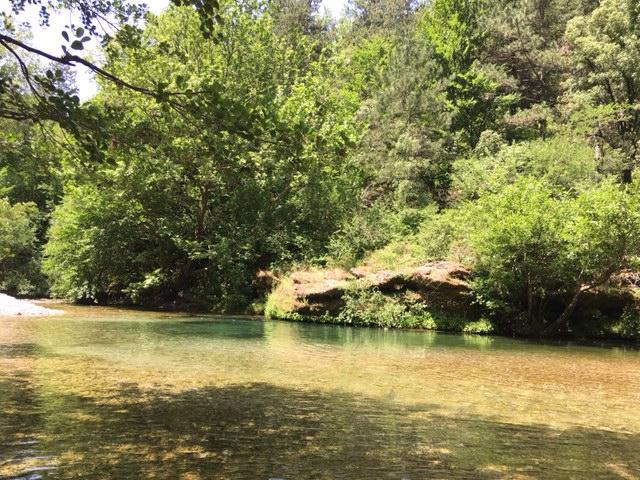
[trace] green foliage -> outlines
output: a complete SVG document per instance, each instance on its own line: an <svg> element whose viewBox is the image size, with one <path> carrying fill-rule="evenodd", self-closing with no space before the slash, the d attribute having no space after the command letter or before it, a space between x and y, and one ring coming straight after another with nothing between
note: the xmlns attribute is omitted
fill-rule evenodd
<svg viewBox="0 0 640 480"><path fill-rule="evenodd" d="M338 323L357 326L374 326L388 328L398 328L421 329L482 334L487 334L493 332L493 326L487 319L471 320L462 315L445 312L428 310L418 299L406 294L385 294L376 289L355 289L344 295L345 306L335 318L327 320L334 323Z"/></svg>
<svg viewBox="0 0 640 480"><path fill-rule="evenodd" d="M435 58L443 70L444 76L448 79L446 90L449 109L452 114L452 129L460 134L463 148L475 146L482 131L495 127L502 117L518 99L517 95L511 93L502 70L494 66L483 64L479 61L485 38L485 33L480 23L486 7L484 0L437 0L423 11L417 31L419 36L424 36L434 53Z"/></svg>
<svg viewBox="0 0 640 480"><path fill-rule="evenodd" d="M141 266L153 265L162 260L157 251L146 250L162 233L162 227L157 224L153 230L140 205L136 205L119 195L103 195L96 187L84 186L67 189L64 202L55 210L45 251L44 269L51 281L51 290L54 295L79 300L98 300L108 296L120 297L122 291L132 283L144 281L145 270L139 273ZM147 267L150 274L156 269Z"/></svg>
<svg viewBox="0 0 640 480"><path fill-rule="evenodd" d="M482 319L475 321L467 323L463 328L463 333L476 334L491 334L494 330L494 326L487 318L482 318Z"/></svg>
<svg viewBox="0 0 640 480"><path fill-rule="evenodd" d="M62 193L61 176L59 172L61 164L61 159L64 155L63 149L57 145L53 145L40 129L34 126L4 120L0 120L1 131L0 136L0 193L6 196L13 203L24 203L33 202L43 214L50 212ZM48 133L55 136L59 131L55 130Z"/></svg>
<svg viewBox="0 0 640 480"><path fill-rule="evenodd" d="M379 89L370 101L365 103L361 113L369 125L357 150L357 157L365 175L362 196L365 203L370 204L383 199L419 208L433 201L443 201L447 190L454 143L450 130L451 116L447 110L446 85L442 78L442 71L428 47L419 41L413 39L396 46L390 57Z"/></svg>
<svg viewBox="0 0 640 480"><path fill-rule="evenodd" d="M374 0L350 0L347 2L348 14L353 20L353 30L356 34L363 35L375 34L381 31L387 34L402 34L412 21L412 14L417 2L414 0L388 0L384 1Z"/></svg>
<svg viewBox="0 0 640 480"><path fill-rule="evenodd" d="M358 289L348 293L344 298L346 305L335 319L337 323L359 326L375 326L387 328L410 328L433 329L437 328L437 324L432 315L423 308L419 303L400 297L386 295L375 289Z"/></svg>
<svg viewBox="0 0 640 480"><path fill-rule="evenodd" d="M542 311L542 302L549 291L555 291L563 285L561 241L558 234L567 218L567 212L560 209L549 188L541 182L520 180L496 194L483 197L477 204L472 205L474 221L468 240L474 255L474 270L477 276L475 287L481 297L495 298L495 306L506 308L513 303L517 311L528 310L532 312L537 307Z"/></svg>
<svg viewBox="0 0 640 480"><path fill-rule="evenodd" d="M474 286L479 298L489 309L513 316L514 327L538 330L554 324L553 310L549 308L551 299L565 299L565 311L570 315L573 299L578 300L580 293L603 284L615 272L623 268L639 252L640 244L636 233L640 227L637 187L623 189L611 182L604 182L596 186L581 188L575 196L555 193L548 183L538 180L522 178L497 193L488 195L468 207L472 213L468 218L473 222L466 238L473 253L473 265L476 278ZM518 312L526 312L526 317L517 318ZM525 321L525 328L516 324Z"/></svg>
<svg viewBox="0 0 640 480"><path fill-rule="evenodd" d="M0 35L0 196L7 199L1 208L17 221L5 224L4 288L24 292L46 289L39 272L41 247L46 241L44 266L54 295L81 300L145 304L194 303L221 311L264 307L251 280L257 271L315 264L395 269L437 260L455 260L473 268L475 295L491 321L425 311L420 301L373 291L351 291L339 322L485 333L493 331L588 331L592 326L571 324L570 318L585 292L601 287L616 270L629 267L638 252L638 187L630 181L639 162L638 3L624 0L504 0L435 0L431 2L359 0L351 2L347 19L335 23L317 14L317 0L176 1L158 17L129 1L31 2L49 11L84 11L80 25L69 25L61 34L64 56L44 66L26 52L18 20L26 5L16 0ZM68 62L93 63L69 55L82 55L102 17L112 19L120 28L101 42L103 61L97 96L83 104L76 95ZM293 285L286 278L267 299L264 310L273 317L290 317ZM630 316L599 321L602 332L632 332L635 324Z"/></svg>
<svg viewBox="0 0 640 480"><path fill-rule="evenodd" d="M607 333L627 339L640 339L640 312L633 308L626 308L623 313L620 319L616 321L609 327L610 331L605 333Z"/></svg>
<svg viewBox="0 0 640 480"><path fill-rule="evenodd" d="M422 328L426 325L430 325L427 318L423 318L417 313L397 299L386 296L376 290L359 290L346 295L345 300L346 304L338 316L338 322L346 324L368 326L381 326L387 328Z"/></svg>
<svg viewBox="0 0 640 480"><path fill-rule="evenodd" d="M425 9L421 18L421 30L432 46L437 56L445 66L448 74L468 71L476 58L484 37L479 24L479 20L484 6L482 0L435 0L429 8Z"/></svg>
<svg viewBox="0 0 640 480"><path fill-rule="evenodd" d="M364 261L368 266L385 269L393 269L420 265L429 261L451 259L460 260L461 251L457 251L461 227L465 222L461 211L456 209L449 209L439 213L434 208L426 208L422 210L423 220L419 227L415 229L413 234L398 236L386 246L369 254Z"/></svg>
<svg viewBox="0 0 640 480"><path fill-rule="evenodd" d="M573 72L571 65L563 48L565 31L568 21L575 17L588 13L597 2L590 0L509 0L501 2L487 2L482 21L486 34L483 61L497 65L502 65L512 80L512 86L519 93L518 106L523 112L533 113L541 108L556 104L558 98L563 95L565 81L581 73Z"/></svg>
<svg viewBox="0 0 640 480"><path fill-rule="evenodd" d="M293 305L294 307L295 297L293 291L294 286L293 281L290 277L285 277L268 296L264 309L264 314L267 319L281 319L298 320L296 314L292 313Z"/></svg>
<svg viewBox="0 0 640 480"><path fill-rule="evenodd" d="M571 59L580 74L571 77L567 83L568 88L567 97L572 98L584 94L588 97L587 108L607 105L615 114L600 117L590 134L601 148L605 145L623 152L625 164L621 170L625 181L630 181L631 171L638 163L637 139L640 132L640 119L637 105L640 98L640 80L637 74L637 66L640 61L640 34L638 23L636 2L624 0L603 0L591 13L574 17L568 22L565 37L571 48Z"/></svg>
<svg viewBox="0 0 640 480"><path fill-rule="evenodd" d="M62 206L54 213L46 264L56 294L74 298L156 303L173 300L202 303L218 310L241 309L251 301L250 278L255 271L275 263L285 263L321 255L328 238L354 203L353 178L343 157L357 139L358 127L353 115L358 98L351 89L332 89L330 83L336 64L322 56L309 63L309 56L316 46L316 39L293 34L285 40L276 30L269 10L257 18L253 14L264 4L228 5L225 9L225 47L203 43L196 15L187 9L173 10L153 19L140 40L152 45L143 55L139 50L110 46L110 68L123 77L141 79L162 78L206 92L190 101L188 119L142 96L126 95L106 84L95 102L113 110L125 105L125 115L110 125L119 140L105 153L110 163L78 181L78 186L68 189ZM130 144L139 145L141 135L146 139L143 148L130 149ZM86 197L88 205L81 207L80 198Z"/></svg>
<svg viewBox="0 0 640 480"><path fill-rule="evenodd" d="M543 180L557 191L571 191L581 184L595 183L599 176L598 169L592 150L585 142L575 138L560 136L523 142L506 146L498 138L493 137L493 146L485 143L480 145L471 156L457 160L454 165L452 196L455 200L475 200L485 194L499 191L522 176L527 176ZM491 138L488 131L483 137L487 141Z"/></svg>
<svg viewBox="0 0 640 480"><path fill-rule="evenodd" d="M37 211L33 203L20 203L12 205L7 199L0 199L0 290L16 294L25 295L41 293L43 288L42 279L38 272L39 253L36 241L36 225L35 218Z"/></svg>
<svg viewBox="0 0 640 480"><path fill-rule="evenodd" d="M371 252L378 250L396 239L410 236L415 233L424 219L435 213L433 206L422 209L404 208L399 209L386 203L380 202L369 208L356 212L354 216L345 221L329 240L328 251L330 261L345 268L349 268L354 266Z"/></svg>

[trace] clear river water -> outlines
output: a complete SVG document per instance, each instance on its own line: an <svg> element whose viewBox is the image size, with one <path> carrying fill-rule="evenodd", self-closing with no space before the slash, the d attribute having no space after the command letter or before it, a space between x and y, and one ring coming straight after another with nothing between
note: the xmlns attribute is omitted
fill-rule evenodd
<svg viewBox="0 0 640 480"><path fill-rule="evenodd" d="M42 318L0 317L0 479L404 479L531 479L640 478L640 352L632 346L584 346L534 342L502 338L313 325L240 318L154 313L101 308L64 306L66 315Z"/></svg>

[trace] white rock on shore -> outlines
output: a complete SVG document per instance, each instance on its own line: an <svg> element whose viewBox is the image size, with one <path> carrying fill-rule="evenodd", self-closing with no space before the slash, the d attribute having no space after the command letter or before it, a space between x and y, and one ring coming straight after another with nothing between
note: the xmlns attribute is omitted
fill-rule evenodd
<svg viewBox="0 0 640 480"><path fill-rule="evenodd" d="M56 315L62 313L62 311L50 309L36 305L28 301L20 300L5 294L0 294L0 316L4 315L7 316L33 316Z"/></svg>

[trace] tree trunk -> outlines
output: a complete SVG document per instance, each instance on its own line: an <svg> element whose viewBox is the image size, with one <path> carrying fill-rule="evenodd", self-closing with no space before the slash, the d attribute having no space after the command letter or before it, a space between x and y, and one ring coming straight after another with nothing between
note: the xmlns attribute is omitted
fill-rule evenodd
<svg viewBox="0 0 640 480"><path fill-rule="evenodd" d="M579 287L573 296L569 304L567 305L562 313L554 323L545 330L545 333L553 329L554 330L564 326L564 327L568 327L568 320L575 310L582 292L586 290L582 287Z"/></svg>
<svg viewBox="0 0 640 480"><path fill-rule="evenodd" d="M618 264L608 269L599 277L590 284L580 285L573 296L570 302L566 307L558 319L551 325L545 329L545 332L564 326L568 327L568 320L575 310L581 295L584 292L594 289L608 281L611 276L620 265Z"/></svg>
<svg viewBox="0 0 640 480"><path fill-rule="evenodd" d="M208 186L202 184L199 188L200 195L198 201L198 206L194 231L195 240L200 241L203 239L205 232L204 224L206 216L208 204L208 197L209 191Z"/></svg>
<svg viewBox="0 0 640 480"><path fill-rule="evenodd" d="M530 325L533 319L533 294L531 286L530 277L531 276L527 275L527 310L528 320Z"/></svg>

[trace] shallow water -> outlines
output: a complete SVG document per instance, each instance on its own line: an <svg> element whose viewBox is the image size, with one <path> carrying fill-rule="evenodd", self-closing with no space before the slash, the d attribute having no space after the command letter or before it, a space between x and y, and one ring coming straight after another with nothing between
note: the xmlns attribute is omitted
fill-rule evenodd
<svg viewBox="0 0 640 480"><path fill-rule="evenodd" d="M348 328L206 316L175 315L83 307L64 307L67 313L59 318L0 318L0 479L118 478L215 479L274 479L577 478L640 478L640 351L630 347L596 347L528 342L500 338Z"/></svg>

